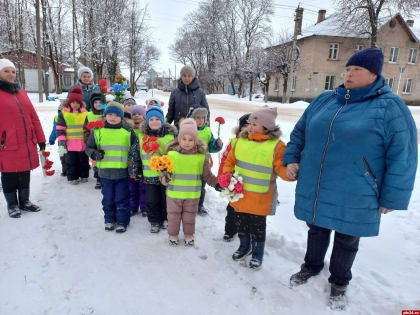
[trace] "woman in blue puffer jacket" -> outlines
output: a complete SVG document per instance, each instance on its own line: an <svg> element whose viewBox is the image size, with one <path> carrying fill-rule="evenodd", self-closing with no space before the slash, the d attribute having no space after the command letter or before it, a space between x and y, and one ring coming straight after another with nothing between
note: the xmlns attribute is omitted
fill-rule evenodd
<svg viewBox="0 0 420 315"><path fill-rule="evenodd" d="M324 266L324 258L328 248L331 230L335 231L334 244L330 262L330 307L344 308L346 303L345 290L352 277L351 270L357 251L360 237L378 236L381 215L394 210L407 210L413 188L417 165L417 130L411 114L404 102L392 92L381 75L384 56L379 49L370 48L355 53L346 64L345 83L332 92L325 92L313 100L297 123L291 135L283 160L288 170L288 177L297 179L295 206L295 216L299 219L305 221L309 227L307 252L301 270L290 278L291 285L303 284L311 277L318 274Z"/></svg>

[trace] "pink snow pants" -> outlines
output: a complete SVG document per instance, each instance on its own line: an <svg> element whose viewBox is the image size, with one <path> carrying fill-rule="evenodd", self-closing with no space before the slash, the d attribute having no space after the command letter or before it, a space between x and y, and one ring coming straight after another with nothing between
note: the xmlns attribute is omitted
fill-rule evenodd
<svg viewBox="0 0 420 315"><path fill-rule="evenodd" d="M182 221L184 236L193 236L195 232L195 221L198 210L199 199L175 199L167 197L167 210L168 228L168 232L169 236L178 236L180 229L180 225Z"/></svg>

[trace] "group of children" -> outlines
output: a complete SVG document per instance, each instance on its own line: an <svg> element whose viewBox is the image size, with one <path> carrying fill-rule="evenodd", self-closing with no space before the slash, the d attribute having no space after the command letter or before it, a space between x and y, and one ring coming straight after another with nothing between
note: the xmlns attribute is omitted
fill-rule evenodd
<svg viewBox="0 0 420 315"><path fill-rule="evenodd" d="M207 213L203 206L206 183L218 191L223 189L218 182L218 177L212 174L210 153L221 151L223 145L222 140L214 138L207 121L208 111L204 108L196 108L189 117L179 122L179 130L174 126L166 123L161 102L156 99L147 100L147 108L137 104L133 98L126 99L121 103L114 101L109 102L103 108L100 92L93 92L90 97L90 111L86 111L80 88L74 87L65 103L60 107L55 122L60 155L63 162L63 174L72 185L87 182L89 175L89 159L93 167L94 176L97 180L95 188L102 189L102 202L106 231L125 232L130 222L130 216L139 212L148 218L151 233L157 233L162 229L167 229L170 245L179 245L179 235L181 223L184 235L184 245L194 246L195 221L197 213ZM223 155L217 176L236 171L243 177L244 197L228 204L224 240L231 241L238 232L240 245L231 258L241 261L251 254L250 268L260 269L263 257L266 229L266 216L274 212L277 200L275 179L277 175L290 182L282 162L285 145L279 138L281 134L275 123L277 114L276 109L264 108L250 114L246 114L239 119L239 124ZM173 164L173 171L169 178L150 167L152 155L168 155ZM50 138L50 145L55 142L53 134Z"/></svg>

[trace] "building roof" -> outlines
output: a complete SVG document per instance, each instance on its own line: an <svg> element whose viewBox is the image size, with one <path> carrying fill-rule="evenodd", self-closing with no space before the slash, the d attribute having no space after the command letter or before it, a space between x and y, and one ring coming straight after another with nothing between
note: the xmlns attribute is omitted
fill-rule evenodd
<svg viewBox="0 0 420 315"><path fill-rule="evenodd" d="M298 40L308 37L315 36L332 36L337 37L360 38L369 38L369 35L367 34L360 35L359 33L355 32L353 28L348 25L341 27L338 26L342 24L339 15L340 14L332 14L325 19L321 22L310 26L302 30L302 34L297 37ZM420 31L412 28L408 26L406 22L401 15L398 13L388 19L380 26L379 31L392 19L396 19L400 24L410 39L415 42L419 42L420 36Z"/></svg>

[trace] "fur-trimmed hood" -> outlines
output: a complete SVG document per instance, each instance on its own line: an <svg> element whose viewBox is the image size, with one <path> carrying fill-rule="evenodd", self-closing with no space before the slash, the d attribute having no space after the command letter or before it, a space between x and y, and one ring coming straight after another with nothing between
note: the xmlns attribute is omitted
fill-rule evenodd
<svg viewBox="0 0 420 315"><path fill-rule="evenodd" d="M176 135L178 130L177 129L176 127L170 124L166 123L164 125L168 131L168 134L173 134L174 136ZM147 126L146 122L142 122L139 127L139 131L144 134L147 134Z"/></svg>
<svg viewBox="0 0 420 315"><path fill-rule="evenodd" d="M197 154L195 153L205 154L207 151L207 145L202 139L198 139L195 148L187 152L188 151L183 151L181 147L180 146L178 139L177 138L167 144L165 148L165 154L166 154L170 151L175 151L186 154Z"/></svg>
<svg viewBox="0 0 420 315"><path fill-rule="evenodd" d="M19 84L20 83L11 83L1 80L0 81L0 90L2 90L9 93L14 94L16 94L21 88Z"/></svg>
<svg viewBox="0 0 420 315"><path fill-rule="evenodd" d="M282 133L280 127L276 126L277 127L273 130L270 130L267 135L271 141L273 139L278 139L281 137ZM240 139L241 138L248 138L248 134L249 134L247 130L244 131L239 134Z"/></svg>

